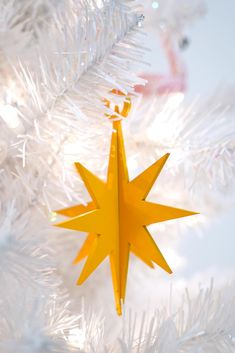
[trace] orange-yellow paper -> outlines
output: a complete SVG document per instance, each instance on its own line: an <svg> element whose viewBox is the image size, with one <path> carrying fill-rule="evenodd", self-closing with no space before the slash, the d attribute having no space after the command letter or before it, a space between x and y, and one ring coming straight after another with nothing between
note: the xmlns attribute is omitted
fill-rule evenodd
<svg viewBox="0 0 235 353"><path fill-rule="evenodd" d="M122 314L122 304L125 299L129 257L131 251L153 269L155 263L169 273L173 273L147 229L148 225L172 219L189 216L197 213L145 201L147 196L170 155L165 155L133 180L129 181L122 130L121 121L113 121L113 131L112 136L107 179L105 183L79 163L74 163L88 190L93 201L86 206L79 205L61 210L56 213L72 218L55 225L60 227L89 233L74 262L76 265L82 258L88 257L77 283L82 284L108 255L109 256L111 268L116 307L118 314ZM126 116L130 108L130 101L126 100L123 111L119 114ZM116 108L116 113L120 111Z"/></svg>

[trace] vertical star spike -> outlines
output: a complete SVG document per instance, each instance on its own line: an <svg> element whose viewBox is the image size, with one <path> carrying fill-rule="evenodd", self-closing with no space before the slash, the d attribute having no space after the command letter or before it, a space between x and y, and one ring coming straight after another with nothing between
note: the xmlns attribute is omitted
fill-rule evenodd
<svg viewBox="0 0 235 353"><path fill-rule="evenodd" d="M119 227L118 225L116 242L117 246L110 256L110 261L116 304L117 310L120 315L121 312L121 302L124 301L127 274L129 259L129 244L125 241L121 224L122 203L124 196L124 190L125 186L128 182L128 173L126 163L126 159L123 138L121 124L120 120L113 123L113 130L111 142L109 166L108 171L108 183L109 187L115 186L117 192L116 199L117 214Z"/></svg>

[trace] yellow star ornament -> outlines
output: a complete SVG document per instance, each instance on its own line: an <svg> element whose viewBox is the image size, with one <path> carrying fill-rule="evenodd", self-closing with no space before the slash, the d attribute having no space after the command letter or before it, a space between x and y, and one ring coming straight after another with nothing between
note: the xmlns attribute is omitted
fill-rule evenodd
<svg viewBox="0 0 235 353"><path fill-rule="evenodd" d="M129 257L131 251L153 269L155 263L169 273L173 273L147 229L148 225L172 219L189 216L197 213L145 201L147 196L170 154L165 155L133 180L129 180L122 132L121 121L114 121L108 170L107 181L102 181L79 163L75 163L76 167L88 190L93 201L86 206L80 205L56 211L60 214L72 218L55 225L59 227L90 233L89 234L74 262L75 264L87 256L87 259L77 284L81 285L107 256L109 256L117 311L120 316L125 296Z"/></svg>

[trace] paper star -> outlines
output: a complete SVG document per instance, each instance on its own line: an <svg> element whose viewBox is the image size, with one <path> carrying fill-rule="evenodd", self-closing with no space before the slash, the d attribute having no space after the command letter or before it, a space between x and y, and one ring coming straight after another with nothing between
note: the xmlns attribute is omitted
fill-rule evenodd
<svg viewBox="0 0 235 353"><path fill-rule="evenodd" d="M90 233L74 262L75 263L88 256L77 284L82 284L108 255L109 256L116 304L118 314L122 314L122 302L124 302L126 289L129 255L131 251L153 269L155 263L169 273L173 273L147 229L148 225L172 219L189 216L197 213L149 202L145 200L170 154L165 155L133 180L129 181L122 131L121 121L114 121L113 128L107 182L101 180L79 163L75 163L76 167L88 190L93 201L86 206L81 205L57 211L58 213L72 218L56 225L60 227Z"/></svg>

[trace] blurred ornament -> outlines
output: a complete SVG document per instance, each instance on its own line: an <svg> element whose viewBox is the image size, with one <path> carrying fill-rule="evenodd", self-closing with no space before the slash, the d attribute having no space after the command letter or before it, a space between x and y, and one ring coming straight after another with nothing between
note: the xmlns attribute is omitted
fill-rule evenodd
<svg viewBox="0 0 235 353"><path fill-rule="evenodd" d="M159 96L166 95L179 92L186 92L186 80L187 78L185 65L183 63L170 35L170 33L162 31L160 34L161 43L165 53L168 62L169 68L169 74L153 74L143 73L140 77L147 81L146 86L142 86L138 85L135 88L136 92L142 93L144 97L151 96Z"/></svg>
<svg viewBox="0 0 235 353"><path fill-rule="evenodd" d="M141 77L147 81L146 86L136 86L135 90L137 91L135 92L141 93L145 96L159 96L166 95L179 92L184 92L186 88L186 84L182 76L176 77L169 76L165 75L151 74L142 74Z"/></svg>
<svg viewBox="0 0 235 353"><path fill-rule="evenodd" d="M188 48L190 44L190 42L188 38L189 37L182 37L179 41L179 43L178 44L180 49L184 50Z"/></svg>
<svg viewBox="0 0 235 353"><path fill-rule="evenodd" d="M176 2L173 0L166 1L162 0L155 1L151 0L146 0L143 4L147 20L146 19L145 27L152 31L156 37L160 36L160 42L165 53L169 66L169 74L155 74L143 73L139 76L149 82L144 86L136 86L136 91L143 94L143 96L159 96L177 92L185 92L187 85L187 75L186 68L180 57L179 48L181 51L188 48L190 41L186 36L182 36L185 27L196 19L202 17L206 12L205 0L194 0L189 3L187 0L180 0Z"/></svg>

